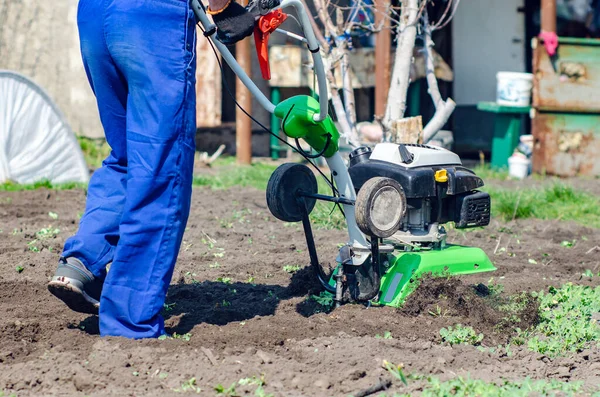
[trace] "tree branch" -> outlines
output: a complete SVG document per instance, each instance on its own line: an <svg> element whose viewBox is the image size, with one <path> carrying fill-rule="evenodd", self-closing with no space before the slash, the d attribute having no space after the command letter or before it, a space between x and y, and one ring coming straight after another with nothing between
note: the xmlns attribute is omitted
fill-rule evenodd
<svg viewBox="0 0 600 397"><path fill-rule="evenodd" d="M436 111L433 117L425 127L423 131L423 142L428 143L446 123L452 114L456 106L455 102L450 97L444 102L440 93L434 66L432 49L434 45L431 35L433 27L429 22L427 11L424 11L423 18L424 51L426 62L426 76L428 87L428 91L435 105Z"/></svg>
<svg viewBox="0 0 600 397"><path fill-rule="evenodd" d="M442 99L437 81L433 59L432 49L434 45L431 35L432 33L432 27L429 22L427 10L425 11L423 17L423 33L424 51L426 71L426 76L428 87L428 92L432 99L436 109L437 109Z"/></svg>
<svg viewBox="0 0 600 397"><path fill-rule="evenodd" d="M401 21L398 27L398 33L399 37L395 57L386 111L383 121L385 130L389 130L393 121L403 118L406 108L406 101L410 79L410 69L413 58L413 52L417 31L416 23L418 22L418 16L420 9L418 0L406 0L402 2L402 8Z"/></svg>

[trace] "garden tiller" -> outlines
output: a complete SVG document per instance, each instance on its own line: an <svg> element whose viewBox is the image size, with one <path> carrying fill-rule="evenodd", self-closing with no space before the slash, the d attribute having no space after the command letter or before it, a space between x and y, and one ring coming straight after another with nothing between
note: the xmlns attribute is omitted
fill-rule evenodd
<svg viewBox="0 0 600 397"><path fill-rule="evenodd" d="M307 44L313 60L313 68L318 86L319 100L309 96L295 96L274 105L257 87L228 50L215 36L216 28L207 17L203 5L197 0L191 0L194 10L203 27L204 33L212 42L235 73L265 109L282 120L282 130L287 136L296 140L303 139L316 153L310 156L298 145L297 150L305 157L324 157L332 174L332 196L319 194L315 174L308 166L298 163L286 163L276 168L269 180L266 195L268 207L275 217L286 222L302 222L312 266L323 287L335 295L336 304L345 301L374 302L398 307L414 289L415 281L423 274L446 275L470 274L496 270L487 255L479 248L447 244L444 224L451 223L459 229L489 225L490 217L490 195L477 190L483 186L483 180L462 165L460 158L452 152L438 147L416 144L379 143L372 148L364 146L354 149L346 162L338 150L339 134L328 112L327 84L323 62L311 23L300 0L257 0L262 11L255 28L254 36L263 77L269 79L268 48L268 35L275 31L297 38ZM340 249L334 266L325 268L319 261L309 217L318 199L340 205L346 220L349 239ZM282 10L291 7L296 10L305 38L277 28L287 17Z"/></svg>

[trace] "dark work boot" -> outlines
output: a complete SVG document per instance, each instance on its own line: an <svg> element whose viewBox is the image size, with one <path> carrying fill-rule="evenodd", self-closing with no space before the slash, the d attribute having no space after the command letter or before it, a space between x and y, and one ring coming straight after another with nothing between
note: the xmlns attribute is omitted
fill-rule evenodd
<svg viewBox="0 0 600 397"><path fill-rule="evenodd" d="M93 314L98 314L100 297L102 289L103 281L97 278L85 267L81 261L75 258L60 258L58 267L53 278L48 284L48 290L54 295L65 303L71 310L82 313Z"/></svg>

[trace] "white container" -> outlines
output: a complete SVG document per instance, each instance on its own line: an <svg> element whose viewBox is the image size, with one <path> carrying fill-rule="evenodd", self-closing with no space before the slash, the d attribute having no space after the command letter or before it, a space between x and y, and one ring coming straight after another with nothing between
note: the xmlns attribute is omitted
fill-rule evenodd
<svg viewBox="0 0 600 397"><path fill-rule="evenodd" d="M497 102L499 105L510 106L529 106L531 103L531 95L533 84L533 75L528 73L502 72L498 72L497 77Z"/></svg>
<svg viewBox="0 0 600 397"><path fill-rule="evenodd" d="M509 167L509 176L519 179L524 179L529 175L531 166L531 160L523 156L517 156L513 155L508 159Z"/></svg>

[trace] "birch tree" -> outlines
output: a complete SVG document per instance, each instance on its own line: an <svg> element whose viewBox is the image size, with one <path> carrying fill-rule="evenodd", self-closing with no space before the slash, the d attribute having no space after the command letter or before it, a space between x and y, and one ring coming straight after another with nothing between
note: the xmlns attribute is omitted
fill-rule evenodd
<svg viewBox="0 0 600 397"><path fill-rule="evenodd" d="M385 115L381 123L386 137L394 122L402 120L405 115L414 49L417 41L421 41L425 60L428 91L436 110L434 116L423 129L423 141L427 142L444 126L454 110L456 105L451 98L444 100L440 93L436 77L432 51L434 44L432 38L433 32L446 26L455 14L460 0L438 0L445 3L444 12L438 21L430 21L426 7L434 0L400 0L400 7L394 9L388 4L380 20L391 19L391 25L397 34L391 79ZM383 22L376 24L373 15L378 12L373 4L365 0L356 0L349 6L341 6L326 0L314 0L317 16L311 20L323 52L333 109L337 117L342 134L352 145L358 145L360 141L356 126L356 112L351 70L349 66L350 38L356 29L362 30L367 34L382 32ZM354 16L359 12L368 17L358 23ZM341 73L341 79L335 79L337 73ZM343 82L340 87L338 81Z"/></svg>

